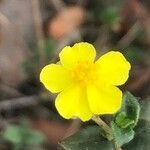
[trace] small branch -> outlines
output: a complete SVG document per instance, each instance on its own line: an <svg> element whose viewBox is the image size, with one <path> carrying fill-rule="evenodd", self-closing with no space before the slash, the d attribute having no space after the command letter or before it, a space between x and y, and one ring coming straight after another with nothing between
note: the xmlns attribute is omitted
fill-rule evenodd
<svg viewBox="0 0 150 150"><path fill-rule="evenodd" d="M32 7L33 11L33 16L35 27L37 39L37 42L39 54L39 63L40 67L44 65L45 63L46 58L45 54L44 43L44 36L42 28L42 18L40 10L40 7L39 0L31 0Z"/></svg>
<svg viewBox="0 0 150 150"><path fill-rule="evenodd" d="M15 109L16 108L21 108L33 106L37 105L41 102L44 102L44 99L46 102L48 98L49 102L51 99L52 103L54 98L55 98L55 96L45 92L42 93L38 94L40 95L23 96L18 98L5 99L1 101L0 102L0 112L2 111L6 111L11 109L11 108Z"/></svg>
<svg viewBox="0 0 150 150"><path fill-rule="evenodd" d="M6 96L9 97L16 97L23 96L23 94L21 93L16 89L7 85L7 84L0 82L0 91L8 95Z"/></svg>
<svg viewBox="0 0 150 150"><path fill-rule="evenodd" d="M65 3L64 5L63 1L59 0L50 0L48 1L52 2L53 5L57 11L58 12L59 12L65 8Z"/></svg>
<svg viewBox="0 0 150 150"><path fill-rule="evenodd" d="M81 125L81 121L79 119L76 119L72 120L72 121L64 136L63 135L63 139L64 139L72 135L78 131Z"/></svg>
<svg viewBox="0 0 150 150"><path fill-rule="evenodd" d="M98 116L94 116L93 115L92 120L95 122L106 132L108 140L113 141L114 145L114 150L123 150L119 147L117 147L114 141L113 133L111 128Z"/></svg>
<svg viewBox="0 0 150 150"><path fill-rule="evenodd" d="M7 26L11 24L8 18L0 12L0 24L1 24L5 26Z"/></svg>
<svg viewBox="0 0 150 150"><path fill-rule="evenodd" d="M14 108L19 108L24 107L37 105L39 102L39 98L36 96L27 96L19 98L14 98L6 100L1 101L0 104L0 112L3 111L5 111L6 109L6 111L13 108L16 109Z"/></svg>
<svg viewBox="0 0 150 150"><path fill-rule="evenodd" d="M108 140L112 140L113 139L113 135L112 130L99 116L94 116L93 115L92 120L98 124L106 133L106 135L108 139Z"/></svg>
<svg viewBox="0 0 150 150"><path fill-rule="evenodd" d="M113 139L112 141L114 146L114 150L123 150L121 147L117 147L116 143L115 145L115 140Z"/></svg>
<svg viewBox="0 0 150 150"><path fill-rule="evenodd" d="M92 120L98 124L99 126L108 130L112 130L111 129L99 116L94 116L93 115Z"/></svg>
<svg viewBox="0 0 150 150"><path fill-rule="evenodd" d="M132 41L136 38L138 30L139 31L141 27L141 26L137 21L129 30L120 40L117 45L116 48L125 47L129 46Z"/></svg>
<svg viewBox="0 0 150 150"><path fill-rule="evenodd" d="M124 150L122 148L118 148L115 150Z"/></svg>
<svg viewBox="0 0 150 150"><path fill-rule="evenodd" d="M150 69L145 68L140 70L138 71L140 72L135 73L135 76L133 81L128 85L127 86L126 88L130 91L137 91L141 90L141 89L144 85L150 81ZM141 77L142 75L142 79Z"/></svg>

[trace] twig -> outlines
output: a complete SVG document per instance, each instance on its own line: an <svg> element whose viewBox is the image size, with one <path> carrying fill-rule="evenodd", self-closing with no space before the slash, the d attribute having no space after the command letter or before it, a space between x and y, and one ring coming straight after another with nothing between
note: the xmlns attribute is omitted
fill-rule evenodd
<svg viewBox="0 0 150 150"><path fill-rule="evenodd" d="M35 27L37 39L37 42L39 54L40 58L39 56L39 63L40 67L44 65L45 63L46 58L45 54L44 43L44 36L42 28L42 18L40 10L40 7L39 0L31 0L32 7L33 11L33 16Z"/></svg>
<svg viewBox="0 0 150 150"><path fill-rule="evenodd" d="M63 139L64 139L72 135L79 129L81 125L81 121L77 119L73 120L72 121L64 136L63 135Z"/></svg>
<svg viewBox="0 0 150 150"><path fill-rule="evenodd" d="M143 86L144 85L150 81L150 69L143 69L145 70L140 70L138 74L137 72L137 77L135 77L133 81L128 85L127 84L127 89L132 91L136 91L140 90ZM142 75L142 79L141 77Z"/></svg>
<svg viewBox="0 0 150 150"><path fill-rule="evenodd" d="M114 150L124 150L122 148L117 146L114 139L111 141L113 142Z"/></svg>
<svg viewBox="0 0 150 150"><path fill-rule="evenodd" d="M0 24L2 24L4 26L10 25L10 22L7 17L0 12Z"/></svg>
<svg viewBox="0 0 150 150"><path fill-rule="evenodd" d="M109 48L109 42L108 44L109 40L109 31L108 33L109 30L107 29L109 28L103 25L102 25L97 29L98 35L99 35L97 39L94 43L97 47L101 47L101 49L102 50L98 51L98 56L100 54L101 55L105 53L106 53L106 52Z"/></svg>
<svg viewBox="0 0 150 150"><path fill-rule="evenodd" d="M44 99L46 102L48 98L49 102L51 99L52 103L54 98L55 98L55 96L46 92L41 92L40 94L36 95L28 96L24 96L17 98L5 99L2 101L0 101L0 111L6 110L6 111L12 108L17 108L28 107L37 105L41 102L44 102Z"/></svg>
<svg viewBox="0 0 150 150"><path fill-rule="evenodd" d="M39 99L38 96L27 96L19 98L8 99L7 101L7 99L0 102L0 112L3 111L8 110L12 108L15 109L15 108L19 108L24 107L37 105L39 103Z"/></svg>
<svg viewBox="0 0 150 150"><path fill-rule="evenodd" d="M27 47L26 42L22 36L23 35L19 33L21 32L18 32L18 28L10 21L8 17L1 12L0 13L0 26L1 24L4 28L8 29L6 28L11 28L12 32L14 29L15 34L16 32L17 34L18 35L16 40L17 40L24 46L25 46L26 49L28 49L28 45Z"/></svg>
<svg viewBox="0 0 150 150"><path fill-rule="evenodd" d="M65 3L64 5L63 1L59 0L50 0L48 1L52 2L53 5L57 11L58 12L59 12L63 9L65 8Z"/></svg>
<svg viewBox="0 0 150 150"><path fill-rule="evenodd" d="M122 148L118 148L115 150L124 150Z"/></svg>
<svg viewBox="0 0 150 150"><path fill-rule="evenodd" d="M117 49L121 47L125 47L129 46L132 41L136 38L137 34L137 33L139 30L141 26L137 21L129 30L125 35L121 38L116 47Z"/></svg>
<svg viewBox="0 0 150 150"><path fill-rule="evenodd" d="M0 89L2 92L7 94L7 96L12 97L16 97L24 95L21 93L16 89L12 87L8 86L8 85L1 82L0 83Z"/></svg>

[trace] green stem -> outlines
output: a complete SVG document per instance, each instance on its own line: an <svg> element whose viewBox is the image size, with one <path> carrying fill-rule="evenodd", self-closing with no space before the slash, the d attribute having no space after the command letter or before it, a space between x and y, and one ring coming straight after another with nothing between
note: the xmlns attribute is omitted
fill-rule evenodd
<svg viewBox="0 0 150 150"><path fill-rule="evenodd" d="M93 115L92 120L96 123L105 131L107 139L110 141L113 139L113 135L112 130L99 116L94 116Z"/></svg>
<svg viewBox="0 0 150 150"><path fill-rule="evenodd" d="M121 147L117 147L117 146L114 139L112 141L114 145L114 150L123 150Z"/></svg>
<svg viewBox="0 0 150 150"><path fill-rule="evenodd" d="M109 141L114 141L113 132L109 125L108 125L98 116L94 116L93 115L92 120L96 123L104 130L105 134L105 135ZM116 147L115 143L114 146L115 144L115 150L123 150L119 147Z"/></svg>
<svg viewBox="0 0 150 150"><path fill-rule="evenodd" d="M114 150L121 150L123 149L119 147Z"/></svg>

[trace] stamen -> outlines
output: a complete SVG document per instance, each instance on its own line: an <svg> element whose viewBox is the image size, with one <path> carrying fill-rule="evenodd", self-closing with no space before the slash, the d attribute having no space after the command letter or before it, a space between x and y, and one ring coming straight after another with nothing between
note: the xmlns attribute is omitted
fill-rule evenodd
<svg viewBox="0 0 150 150"><path fill-rule="evenodd" d="M95 70L94 72L95 69L94 64L88 63L87 62L85 63L82 62L78 64L76 68L72 71L72 76L75 81L80 83L86 85L89 83L93 82L93 81L95 77L95 72L94 74Z"/></svg>

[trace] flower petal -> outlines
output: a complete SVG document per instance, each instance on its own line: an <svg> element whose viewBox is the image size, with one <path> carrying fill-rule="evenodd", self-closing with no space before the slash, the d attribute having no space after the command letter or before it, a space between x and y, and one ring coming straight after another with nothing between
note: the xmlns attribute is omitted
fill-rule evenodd
<svg viewBox="0 0 150 150"><path fill-rule="evenodd" d="M72 82L69 75L69 72L60 65L51 64L46 66L42 69L42 70L40 74L40 80L48 90L54 93L60 92L61 91L70 85Z"/></svg>
<svg viewBox="0 0 150 150"><path fill-rule="evenodd" d="M111 51L107 53L102 56L96 61L96 65L98 66L100 71L99 72L99 76L101 79L102 80L106 81L108 83L115 85L121 85L125 83L129 76L129 71L131 67L130 64L125 58L122 53L113 51Z"/></svg>
<svg viewBox="0 0 150 150"><path fill-rule="evenodd" d="M120 89L114 86L110 86L106 85L99 87L92 85L91 85L87 87L87 92L89 104L90 108L94 115L95 114L112 114L116 112L120 109L122 100L122 94L121 90L118 90Z"/></svg>
<svg viewBox="0 0 150 150"><path fill-rule="evenodd" d="M78 43L73 46L74 47L67 46L61 51L59 55L60 59L62 65L68 68L72 68L73 66L77 65L78 62L93 62L95 58L96 54L95 48L91 44L84 42L80 42L82 43Z"/></svg>
<svg viewBox="0 0 150 150"><path fill-rule="evenodd" d="M81 88L77 86L75 86L73 87L61 92L57 97L55 103L55 105L58 111L64 118L69 119L75 117L79 117L82 121L86 121L90 119L92 116L92 114L89 108L88 102L85 90L81 90Z"/></svg>

